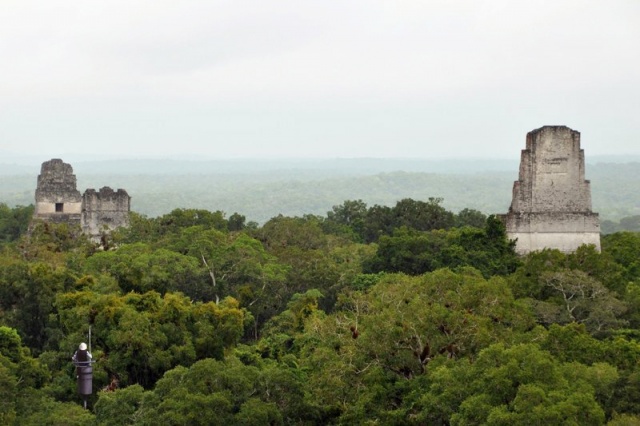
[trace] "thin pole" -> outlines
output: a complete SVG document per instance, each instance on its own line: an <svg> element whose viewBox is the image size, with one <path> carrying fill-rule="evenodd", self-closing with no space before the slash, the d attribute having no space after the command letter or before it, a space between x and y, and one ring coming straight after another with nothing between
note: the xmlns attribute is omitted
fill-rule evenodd
<svg viewBox="0 0 640 426"><path fill-rule="evenodd" d="M88 347L89 351L90 354L91 352L91 335L92 327L90 324L89 331L89 335L88 340L89 340L88 344L89 343Z"/></svg>

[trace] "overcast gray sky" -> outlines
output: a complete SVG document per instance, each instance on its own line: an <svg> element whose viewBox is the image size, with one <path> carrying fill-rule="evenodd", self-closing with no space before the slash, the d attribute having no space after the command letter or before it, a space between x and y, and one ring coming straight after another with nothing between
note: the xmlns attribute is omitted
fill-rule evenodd
<svg viewBox="0 0 640 426"><path fill-rule="evenodd" d="M62 157L67 153L136 157L260 158L297 157L518 157L528 131L546 124L563 124L580 131L586 155L640 153L640 0L489 1L475 0L275 0L178 1L170 0L116 0L100 1L0 0L0 151Z"/></svg>

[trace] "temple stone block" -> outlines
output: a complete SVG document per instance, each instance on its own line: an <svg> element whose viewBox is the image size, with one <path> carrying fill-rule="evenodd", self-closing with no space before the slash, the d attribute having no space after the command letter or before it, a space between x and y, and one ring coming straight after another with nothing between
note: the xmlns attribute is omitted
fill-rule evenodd
<svg viewBox="0 0 640 426"><path fill-rule="evenodd" d="M514 183L512 203L507 214L503 217L509 238L516 239L516 251L521 254L546 248L558 249L564 252L572 252L584 244L593 244L600 251L600 229L598 213L592 212L590 182L585 179L585 169L584 152L580 146L580 133L565 126L545 126L527 133L526 149L522 150L519 175L519 179Z"/></svg>

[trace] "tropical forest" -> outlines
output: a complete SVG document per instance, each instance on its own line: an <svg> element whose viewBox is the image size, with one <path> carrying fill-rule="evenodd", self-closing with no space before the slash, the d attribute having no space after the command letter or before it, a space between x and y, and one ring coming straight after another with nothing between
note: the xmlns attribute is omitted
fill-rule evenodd
<svg viewBox="0 0 640 426"><path fill-rule="evenodd" d="M639 425L640 418L640 233L614 230L601 238L602 251L587 245L570 254L548 249L518 257L501 221L472 208L449 211L441 198L404 199L387 206L348 199L324 214L277 215L259 224L239 213L182 208L154 217L132 212L130 228L103 235L100 242L91 241L71 225L31 221L34 207L0 205L0 425ZM88 344L93 358L93 390L84 408L71 358L81 342Z"/></svg>

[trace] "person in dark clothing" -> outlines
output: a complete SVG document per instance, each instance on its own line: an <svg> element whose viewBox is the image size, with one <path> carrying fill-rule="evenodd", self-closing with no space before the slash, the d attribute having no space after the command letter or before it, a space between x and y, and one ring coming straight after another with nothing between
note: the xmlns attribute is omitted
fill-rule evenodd
<svg viewBox="0 0 640 426"><path fill-rule="evenodd" d="M91 364L92 357L91 353L87 349L86 343L82 342L72 357L72 361L77 368L88 366Z"/></svg>

